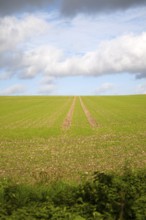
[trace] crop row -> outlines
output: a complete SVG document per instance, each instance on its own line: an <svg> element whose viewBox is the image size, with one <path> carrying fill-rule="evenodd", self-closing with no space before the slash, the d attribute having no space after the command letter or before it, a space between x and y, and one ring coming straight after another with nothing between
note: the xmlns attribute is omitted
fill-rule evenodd
<svg viewBox="0 0 146 220"><path fill-rule="evenodd" d="M93 172L97 170L108 172L115 171L120 173L127 162L134 169L140 169L146 166L146 116L145 112L146 106L146 96L123 96L119 97L82 97L82 101L92 116L96 121L97 125L96 129L91 127L83 110L78 96L75 103L70 129L62 130L62 125L73 102L73 97L1 97L0 100L2 108L0 108L0 176L8 176L12 178L16 181L33 182L38 181L42 176L49 181L55 179L61 179L69 181L78 181L81 175L85 175ZM25 124L21 119L27 119ZM9 124L14 125L9 128Z"/></svg>

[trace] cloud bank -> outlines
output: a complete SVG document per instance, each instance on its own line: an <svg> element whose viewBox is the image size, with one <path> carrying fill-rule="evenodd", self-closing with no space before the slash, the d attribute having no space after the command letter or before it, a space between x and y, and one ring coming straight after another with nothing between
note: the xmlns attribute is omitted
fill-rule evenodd
<svg viewBox="0 0 146 220"><path fill-rule="evenodd" d="M77 76L98 76L110 74L124 73L126 72L134 75L138 78L142 77L146 77L146 33L143 33L139 35L127 35L120 37L107 41L101 43L98 48L94 51L88 52L83 55L75 55L69 58L64 54L63 50L46 45L45 45L28 50L24 52L20 51L12 51L8 58L3 57L3 61L8 62L6 67L2 62L0 67L5 68L6 73L11 72L10 76L16 75L17 77L22 79L33 78L39 75L46 77L54 77Z"/></svg>
<svg viewBox="0 0 146 220"><path fill-rule="evenodd" d="M30 53L26 58L26 60L24 56L25 61L25 65L31 65L37 67L33 73L33 69L25 73L26 74L30 75L39 71L44 70L45 75L60 76L80 75L85 76L100 76L106 74L110 74L127 72L139 76L146 77L146 33L142 34L137 36L133 35L129 35L125 36L109 41L102 43L97 50L87 53L82 56L75 56L70 58L66 58L63 53L63 52L55 48L42 47L33 51L33 54Z"/></svg>
<svg viewBox="0 0 146 220"><path fill-rule="evenodd" d="M94 77L118 74L117 78L122 76L122 74L128 73L136 77L141 82L145 80L146 74L146 40L145 23L146 19L145 10L146 0L78 0L25 0L10 0L0 0L0 83L4 94L17 94L26 93L21 83L22 82L27 85L31 85L28 91L33 94L34 90L40 94L49 94L56 90L58 81L62 77L70 76L76 79L78 78L71 76L94 76ZM106 92L113 90L113 85L109 84L101 84L97 89L97 93ZM138 91L144 91L145 84L141 84ZM64 83L66 86L66 79L69 83L70 78L65 78ZM107 14L107 12L113 12L113 14ZM87 14L94 15L96 16L87 16Z"/></svg>
<svg viewBox="0 0 146 220"><path fill-rule="evenodd" d="M136 6L141 6L146 5L146 1L144 0L93 0L20 0L14 0L8 1L10 0L0 0L0 15L2 16L20 12L28 12L36 10L45 9L45 10L51 8L48 6L52 6L55 9L59 11L63 14L69 16L75 15L78 13L90 13L90 14L102 12L108 12L118 10L123 10Z"/></svg>
<svg viewBox="0 0 146 220"><path fill-rule="evenodd" d="M0 0L0 15L2 16L20 12L29 12L33 10L37 10L48 6L53 2L55 1L51 0L10 0L12 1L6 0Z"/></svg>
<svg viewBox="0 0 146 220"><path fill-rule="evenodd" d="M61 10L63 14L68 15L74 15L78 13L89 13L94 14L92 13L107 12L119 10L123 10L131 8L135 6L141 6L146 5L146 1L144 0L138 0L140 1L134 0L63 0L62 2L62 6Z"/></svg>

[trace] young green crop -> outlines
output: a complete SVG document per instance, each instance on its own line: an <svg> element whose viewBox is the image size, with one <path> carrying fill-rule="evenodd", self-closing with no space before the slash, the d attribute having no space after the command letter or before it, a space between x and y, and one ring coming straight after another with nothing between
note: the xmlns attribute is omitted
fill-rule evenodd
<svg viewBox="0 0 146 220"><path fill-rule="evenodd" d="M82 97L83 103L97 123L97 128L91 128L79 101L79 97L77 97L70 128L67 130L62 129L62 125L71 106L73 101L73 97L0 97L0 157L0 176L5 177L9 177L13 179L17 182L38 182L42 177L48 181L56 179L62 179L66 181L73 182L78 181L81 175L85 176L97 170L107 172L112 171L120 173L127 162L133 169L137 170L146 167L146 116L145 112L146 106L146 95L140 95L138 96Z"/></svg>
<svg viewBox="0 0 146 220"><path fill-rule="evenodd" d="M88 121L85 115L81 106L79 98L77 98L75 107L73 116L72 120L72 124L69 132L67 132L71 135L75 135L76 136L81 135L79 136L86 135L84 136L89 135L90 135L94 134L90 125L88 122Z"/></svg>
<svg viewBox="0 0 146 220"><path fill-rule="evenodd" d="M130 133L136 134L137 132L139 133L143 133L146 129L146 116L145 112L146 106L146 96L144 95L138 95L136 96L114 96L108 97L104 96L98 97L84 97L83 100L91 113L96 120L99 126L99 127L98 131L102 130L101 131L109 133L110 132L115 133L119 133L127 135Z"/></svg>
<svg viewBox="0 0 146 220"><path fill-rule="evenodd" d="M17 139L37 137L47 138L50 136L57 135L61 133L61 129L60 128L67 111L70 106L73 97L0 97L0 102L2 107L0 110L0 125L1 123L0 132L0 137L7 138L15 138Z"/></svg>

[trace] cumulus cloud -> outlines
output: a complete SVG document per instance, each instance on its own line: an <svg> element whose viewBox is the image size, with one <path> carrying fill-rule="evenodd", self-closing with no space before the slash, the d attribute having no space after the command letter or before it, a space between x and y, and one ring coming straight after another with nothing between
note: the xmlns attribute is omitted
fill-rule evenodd
<svg viewBox="0 0 146 220"><path fill-rule="evenodd" d="M25 86L21 84L15 84L17 85L13 85L2 90L0 92L1 95L10 95L23 94L26 90L26 86Z"/></svg>
<svg viewBox="0 0 146 220"><path fill-rule="evenodd" d="M129 35L108 41L102 43L96 51L90 52L81 57L76 57L69 59L65 60L64 62L58 65L58 72L60 69L60 73L65 74L69 73L69 72L76 75L92 75L97 76L107 74L127 72L136 75L140 73L144 75L145 75L146 71L146 33L142 33L141 35Z"/></svg>
<svg viewBox="0 0 146 220"><path fill-rule="evenodd" d="M130 8L136 6L142 6L146 5L146 1L144 0L138 0L140 1L134 0L62 0L61 10L63 14L68 15L74 15L78 13L91 13L108 12L118 10L122 10Z"/></svg>
<svg viewBox="0 0 146 220"><path fill-rule="evenodd" d="M83 55L78 55L70 57L66 57L62 50L46 45L31 49L27 51L20 53L15 52L14 54L10 54L11 62L8 62L6 71L11 70L12 74L16 75L20 78L33 78L40 74L47 77L52 77L79 76L99 76L108 74L125 73L125 72L133 74L136 76L140 75L144 77L146 76L146 33L143 33L139 35L128 35L117 38L101 43L98 48L94 51L88 52Z"/></svg>
<svg viewBox="0 0 146 220"><path fill-rule="evenodd" d="M108 93L112 91L113 91L113 90L115 87L116 86L112 83L106 82L108 83L104 83L97 88L96 87L95 93L98 94L103 94Z"/></svg>
<svg viewBox="0 0 146 220"><path fill-rule="evenodd" d="M53 69L57 68L57 66L62 56L62 51L58 49L51 46L46 45L42 45L42 46L35 48L24 53L21 58L22 69L23 69L19 75L22 78L34 78L36 75L43 74L43 76L49 77L54 75ZM59 75L61 75L58 73L54 76Z"/></svg>
<svg viewBox="0 0 146 220"><path fill-rule="evenodd" d="M29 15L22 18L18 18L14 17L13 16L9 17L0 18L0 45L1 45L0 49L0 53L4 52L9 51L12 49L16 49L19 45L20 43L25 42L29 39L29 43L31 40L31 38L35 38L35 37L45 33L45 31L49 29L49 25L48 24L45 20L40 17L35 16L31 15Z"/></svg>
<svg viewBox="0 0 146 220"><path fill-rule="evenodd" d="M48 31L50 30L50 26L47 22L46 20L41 17L33 15L27 15L19 18L13 17L15 16L0 18L0 66L1 70L0 75L0 79L7 79L13 76L14 75L20 74L19 77L21 77L21 73L24 69L25 71L26 66L24 67L25 63L23 61L25 56L26 59L27 54L26 52L29 47L31 47L31 43L33 42L44 34ZM27 63L27 72L29 72L32 68L32 64Z"/></svg>
<svg viewBox="0 0 146 220"><path fill-rule="evenodd" d="M106 74L121 73L126 72L137 75L142 74L145 76L146 70L146 33L142 33L141 35L129 35L125 36L109 41L103 42L96 51L86 53L82 56L77 56L66 58L61 50L54 48L50 48L45 46L35 50L35 51L29 53L23 60L23 66L29 66L29 68L25 70L24 76L28 77L41 71L45 74L51 76L64 76L81 75L98 76Z"/></svg>

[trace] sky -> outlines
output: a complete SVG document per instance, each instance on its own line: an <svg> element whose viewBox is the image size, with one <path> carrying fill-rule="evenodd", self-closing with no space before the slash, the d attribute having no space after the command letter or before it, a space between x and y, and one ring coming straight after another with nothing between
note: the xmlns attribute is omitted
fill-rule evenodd
<svg viewBox="0 0 146 220"><path fill-rule="evenodd" d="M141 94L146 94L146 0L50 0L0 0L0 96L19 95L118 95Z"/></svg>

